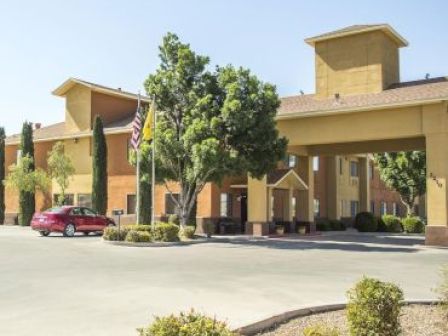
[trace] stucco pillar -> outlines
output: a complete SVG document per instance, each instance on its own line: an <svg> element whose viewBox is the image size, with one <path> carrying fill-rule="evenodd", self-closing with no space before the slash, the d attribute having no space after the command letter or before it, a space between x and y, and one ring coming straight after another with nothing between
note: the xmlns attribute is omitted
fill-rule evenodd
<svg viewBox="0 0 448 336"><path fill-rule="evenodd" d="M370 212L370 190L369 167L369 160L367 154L365 157L359 158L358 162L359 164L359 192L360 212Z"/></svg>
<svg viewBox="0 0 448 336"><path fill-rule="evenodd" d="M251 233L255 236L263 236L269 234L269 219L271 215L270 198L268 191L266 175L260 180L248 176L248 190L247 188L248 196L247 200L248 206L248 233Z"/></svg>
<svg viewBox="0 0 448 336"><path fill-rule="evenodd" d="M339 170L339 156L329 156L325 158L326 162L326 170L327 188L326 192L327 202L327 215L329 219L339 220L341 216L340 209L340 203L338 190Z"/></svg>
<svg viewBox="0 0 448 336"><path fill-rule="evenodd" d="M308 189L304 191L299 191L298 204L298 212L297 217L300 222L306 222L310 224L310 231L313 232L315 231L314 215L314 181L313 160L313 156L300 156L299 159L299 172L300 176L305 183L308 187Z"/></svg>
<svg viewBox="0 0 448 336"><path fill-rule="evenodd" d="M435 133L426 135L426 149L427 171L427 211L428 225L426 229L426 244L431 245L435 245L448 246L448 189L447 185L448 173L448 133Z"/></svg>
<svg viewBox="0 0 448 336"><path fill-rule="evenodd" d="M288 220L290 223L290 229L291 233L295 233L296 232L296 228L294 214L294 203L293 205L294 190L293 188L289 188L288 191Z"/></svg>

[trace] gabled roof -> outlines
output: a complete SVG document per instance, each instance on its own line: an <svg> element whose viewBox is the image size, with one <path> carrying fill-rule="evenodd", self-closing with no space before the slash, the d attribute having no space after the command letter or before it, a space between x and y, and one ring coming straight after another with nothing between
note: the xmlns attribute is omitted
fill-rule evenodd
<svg viewBox="0 0 448 336"><path fill-rule="evenodd" d="M368 25L354 25L319 35L305 39L305 42L314 47L317 42L321 42L327 40L368 32L378 30L382 31L396 42L399 47L403 47L408 46L408 41L405 39L388 24L370 24Z"/></svg>
<svg viewBox="0 0 448 336"><path fill-rule="evenodd" d="M274 188L282 186L282 183L289 181L288 185L294 184L298 189L305 190L309 189L306 184L293 169L289 168L284 169L276 169L267 174L267 185ZM290 180L287 179L290 178Z"/></svg>
<svg viewBox="0 0 448 336"><path fill-rule="evenodd" d="M281 98L281 105L277 114L277 119L282 119L342 113L357 112L364 110L369 110L408 106L414 106L426 103L433 103L448 100L448 77L439 77L437 78L392 84L388 89L378 93L371 93L354 95L340 96L337 100L335 97L323 98L316 98L314 94L300 95Z"/></svg>
<svg viewBox="0 0 448 336"><path fill-rule="evenodd" d="M94 83L71 77L54 90L53 90L52 94L58 96L62 97L66 95L66 94L73 86L77 85L81 85L89 88L93 91L102 93L110 95L113 95L130 99L138 99L138 94L127 92L120 89L116 89ZM146 102L150 102L151 100L148 96L140 95L141 100Z"/></svg>

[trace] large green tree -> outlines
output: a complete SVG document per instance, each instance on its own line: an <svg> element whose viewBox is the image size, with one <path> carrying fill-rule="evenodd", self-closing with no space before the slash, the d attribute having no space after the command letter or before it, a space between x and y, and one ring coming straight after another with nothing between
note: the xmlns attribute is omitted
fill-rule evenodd
<svg viewBox="0 0 448 336"><path fill-rule="evenodd" d="M414 215L416 199L426 193L426 153L423 151L404 151L399 152L381 153L375 155L375 162L379 169L381 178L385 183L389 187L396 191L400 194L402 202L406 207L408 216Z"/></svg>
<svg viewBox="0 0 448 336"><path fill-rule="evenodd" d="M155 98L157 108L156 147L157 174L163 177L163 181L167 187L170 180L178 182L180 187L179 199L172 198L178 209L181 224L186 226L191 211L199 194L207 182L221 182L223 177L248 173L254 177L259 178L276 167L277 161L283 158L287 143L286 138L279 138L274 119L280 102L274 86L261 81L247 69L235 68L230 65L208 70L209 58L195 53L188 44L182 43L176 35L169 33L164 37L160 50L161 64L154 74L150 75L145 82L146 93Z"/></svg>
<svg viewBox="0 0 448 336"><path fill-rule="evenodd" d="M64 144L62 142L58 142L53 145L52 150L48 154L47 162L48 164L48 170L51 178L58 184L60 191L59 197L56 201L58 205L63 205L65 200L66 193L65 192L69 185L70 179L73 175L75 173L75 169L71 160L69 156L65 154L64 148Z"/></svg>
<svg viewBox="0 0 448 336"><path fill-rule="evenodd" d="M5 178L5 131L3 127L0 127L0 224L4 224L5 216L5 193L4 186L3 182Z"/></svg>
<svg viewBox="0 0 448 336"><path fill-rule="evenodd" d="M25 190L21 189L19 192L19 218L18 216L19 225L25 226L30 225L31 220L33 215L35 211L35 190ZM20 148L22 158L27 157L31 158L30 165L26 167L29 173L31 173L35 170L33 134L33 125L29 122L24 122L22 129Z"/></svg>
<svg viewBox="0 0 448 336"><path fill-rule="evenodd" d="M96 116L93 129L93 164L92 171L93 169L92 190L92 207L99 213L104 215L107 211L108 193L108 189L107 185L108 181L107 162L107 145L101 118Z"/></svg>

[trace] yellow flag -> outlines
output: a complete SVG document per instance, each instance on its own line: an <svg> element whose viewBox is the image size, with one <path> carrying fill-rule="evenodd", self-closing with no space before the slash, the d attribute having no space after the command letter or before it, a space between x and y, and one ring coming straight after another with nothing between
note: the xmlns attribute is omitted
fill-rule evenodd
<svg viewBox="0 0 448 336"><path fill-rule="evenodd" d="M143 140L148 141L152 140L153 136L153 125L155 110L155 106L154 99L151 104L150 110L148 112L143 129Z"/></svg>

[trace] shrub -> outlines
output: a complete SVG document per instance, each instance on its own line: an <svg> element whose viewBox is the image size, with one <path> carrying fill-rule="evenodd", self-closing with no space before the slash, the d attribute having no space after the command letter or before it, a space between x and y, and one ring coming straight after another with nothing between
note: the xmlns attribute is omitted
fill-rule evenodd
<svg viewBox="0 0 448 336"><path fill-rule="evenodd" d="M152 229L150 224L136 224L134 225L129 225L125 227L129 229L130 230L132 230L142 232L146 232L151 233Z"/></svg>
<svg viewBox="0 0 448 336"><path fill-rule="evenodd" d="M386 228L386 232L391 232L396 233L403 232L403 230L400 218L396 216L392 215L383 215L382 218L381 218L384 223Z"/></svg>
<svg viewBox="0 0 448 336"><path fill-rule="evenodd" d="M403 293L401 289L394 284L380 281L375 279L365 278L359 282L348 293L347 317L351 335L354 336L368 336L373 335L392 336L396 336L400 334L401 330L399 319L403 297Z"/></svg>
<svg viewBox="0 0 448 336"><path fill-rule="evenodd" d="M168 223L174 224L176 225L180 225L180 220L178 215L176 214L173 214L169 215L168 219Z"/></svg>
<svg viewBox="0 0 448 336"><path fill-rule="evenodd" d="M201 335L214 336L229 336L236 335L227 327L226 323L218 321L195 312L192 310L187 313L180 313L180 315L171 315L164 317L156 317L154 322L149 327L138 329L139 335L142 336L197 336Z"/></svg>
<svg viewBox="0 0 448 336"><path fill-rule="evenodd" d="M179 226L176 225L172 223L168 223L158 222L159 223L155 223L154 229L153 236L154 241L169 242L179 241L178 235L179 233Z"/></svg>
<svg viewBox="0 0 448 336"><path fill-rule="evenodd" d="M356 215L355 220L355 228L360 232L376 232L378 228L378 222L372 213L368 212L361 212Z"/></svg>
<svg viewBox="0 0 448 336"><path fill-rule="evenodd" d="M329 220L329 225L330 223L331 230L336 231L345 231L346 229L346 224L339 220Z"/></svg>
<svg viewBox="0 0 448 336"><path fill-rule="evenodd" d="M377 222L377 232L387 232L387 227L385 223L382 218L383 217L375 217L375 218Z"/></svg>
<svg viewBox="0 0 448 336"><path fill-rule="evenodd" d="M151 240L151 235L149 232L145 231L129 230L124 241L137 243L142 242L150 242Z"/></svg>
<svg viewBox="0 0 448 336"><path fill-rule="evenodd" d="M440 308L446 321L448 322L448 266L444 266L441 271L441 278L442 278L440 283L436 290L439 296L440 304Z"/></svg>
<svg viewBox="0 0 448 336"><path fill-rule="evenodd" d="M181 237L188 239L193 239L195 235L195 227L193 226L188 226L184 228L181 228L180 233Z"/></svg>
<svg viewBox="0 0 448 336"><path fill-rule="evenodd" d="M331 230L331 226L329 221L325 219L318 219L316 223L316 227L317 231L329 231Z"/></svg>
<svg viewBox="0 0 448 336"><path fill-rule="evenodd" d="M415 217L407 217L402 219L402 221L403 227L405 232L410 233L423 233L425 230L425 226L422 220L418 217L414 216Z"/></svg>
<svg viewBox="0 0 448 336"><path fill-rule="evenodd" d="M131 230L127 227L121 227L119 232L118 227L114 226L115 227L106 227L103 232L103 238L104 240L113 241L124 241L127 235L127 233Z"/></svg>
<svg viewBox="0 0 448 336"><path fill-rule="evenodd" d="M317 324L315 325L311 325L306 327L303 331L303 335L306 336L339 336L341 335L340 331L336 328L327 326L328 325L322 324Z"/></svg>

